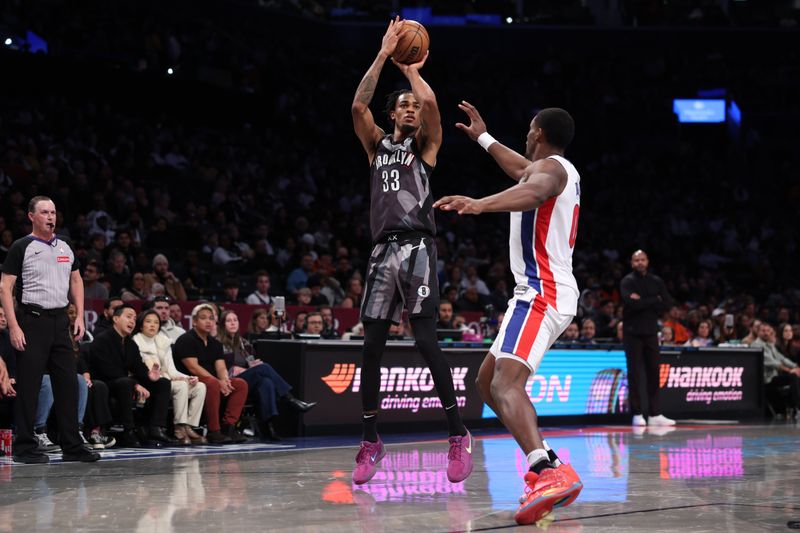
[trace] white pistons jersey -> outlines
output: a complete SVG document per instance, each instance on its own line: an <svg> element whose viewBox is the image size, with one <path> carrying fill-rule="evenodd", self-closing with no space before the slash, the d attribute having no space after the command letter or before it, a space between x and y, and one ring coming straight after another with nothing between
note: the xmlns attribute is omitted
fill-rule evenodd
<svg viewBox="0 0 800 533"><path fill-rule="evenodd" d="M572 270L572 256L576 238L580 206L580 177L574 166L562 156L549 156L566 170L568 179L564 190L557 196L550 198L536 209L524 212L511 212L510 217L510 265L517 284L533 288L545 302L564 315L576 315L579 292Z"/></svg>

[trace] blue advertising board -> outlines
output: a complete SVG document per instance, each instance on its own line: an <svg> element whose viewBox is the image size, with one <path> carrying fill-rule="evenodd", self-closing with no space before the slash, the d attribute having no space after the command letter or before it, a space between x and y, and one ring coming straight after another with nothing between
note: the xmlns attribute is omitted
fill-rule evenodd
<svg viewBox="0 0 800 533"><path fill-rule="evenodd" d="M531 376L527 382L526 389L540 416L551 416L619 413L627 411L627 385L625 353L621 350L583 349L554 349L547 352L535 375ZM488 406L484 406L482 418L492 418L497 416Z"/></svg>

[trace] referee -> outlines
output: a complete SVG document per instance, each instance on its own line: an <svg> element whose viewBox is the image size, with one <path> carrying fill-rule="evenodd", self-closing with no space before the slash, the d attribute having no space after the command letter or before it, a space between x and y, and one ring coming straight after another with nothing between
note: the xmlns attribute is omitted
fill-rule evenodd
<svg viewBox="0 0 800 533"><path fill-rule="evenodd" d="M17 434L13 449L13 461L31 464L49 463L48 456L38 451L33 432L34 421L43 373L50 375L55 400L54 404L59 430L63 461L93 462L99 460L99 455L84 448L77 424L77 407L78 401L76 361L73 352L66 309L70 292L78 314L72 333L77 341L83 336L83 285L74 251L68 242L55 235L56 209L52 200L44 196L36 196L29 201L28 216L32 223L33 233L14 242L10 248L2 268L0 283L0 302L6 313L11 342L17 356L17 375L15 411ZM12 295L16 288L16 311Z"/></svg>

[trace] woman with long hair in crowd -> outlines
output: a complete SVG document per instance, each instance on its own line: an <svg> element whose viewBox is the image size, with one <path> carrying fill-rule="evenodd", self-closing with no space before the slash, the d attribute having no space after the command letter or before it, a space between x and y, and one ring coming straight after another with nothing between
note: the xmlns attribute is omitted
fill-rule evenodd
<svg viewBox="0 0 800 533"><path fill-rule="evenodd" d="M251 316L246 337L249 342L257 339L264 338L266 333L270 330L271 322L271 318L269 310L266 308L259 308L254 310Z"/></svg>
<svg viewBox="0 0 800 533"><path fill-rule="evenodd" d="M315 406L317 402L306 402L294 397L290 392L292 387L268 364L256 358L252 344L241 336L239 318L233 310L224 310L220 317L217 337L224 347L225 360L229 375L244 380L248 383L250 394L256 401L260 435L263 439L280 440L271 420L278 415L278 401L283 400L299 412L306 412Z"/></svg>
<svg viewBox="0 0 800 533"><path fill-rule="evenodd" d="M792 359L793 361L797 362L797 354L792 354L792 341L794 337L793 328L791 324L787 323L781 323L778 328L776 338L776 346L781 353L788 358Z"/></svg>
<svg viewBox="0 0 800 533"><path fill-rule="evenodd" d="M712 327L711 322L707 320L702 320L698 323L697 332L695 336L687 341L684 345L694 347L705 347L714 345L714 341L711 337Z"/></svg>
<svg viewBox="0 0 800 533"><path fill-rule="evenodd" d="M170 338L160 333L161 322L158 313L152 309L140 313L133 338L139 348L143 362L150 370L156 363L160 368L161 377L170 380L174 415L174 435L181 445L203 444L207 442L206 438L195 432L193 428L199 425L206 395L206 386L194 376L190 376L177 370L173 359Z"/></svg>

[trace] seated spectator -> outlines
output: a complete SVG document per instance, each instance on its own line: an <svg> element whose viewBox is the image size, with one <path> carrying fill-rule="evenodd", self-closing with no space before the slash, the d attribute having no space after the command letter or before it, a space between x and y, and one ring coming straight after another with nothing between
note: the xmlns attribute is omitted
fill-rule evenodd
<svg viewBox="0 0 800 533"><path fill-rule="evenodd" d="M674 338L674 333L673 329L669 326L662 326L660 333L661 333L660 342L661 346L675 346L676 344Z"/></svg>
<svg viewBox="0 0 800 533"><path fill-rule="evenodd" d="M90 261L86 266L84 270L83 280L84 284L84 300L87 301L93 299L100 299L104 300L108 299L109 291L107 287L100 280L102 274L102 270L99 263L96 261Z"/></svg>
<svg viewBox="0 0 800 533"><path fill-rule="evenodd" d="M362 303L363 293L363 283L361 277L354 275L349 279L345 293L345 297L349 297L353 303L353 307L360 307Z"/></svg>
<svg viewBox="0 0 800 533"><path fill-rule="evenodd" d="M576 321L572 321L567 327L559 340L562 342L577 342L580 337L580 329L578 324Z"/></svg>
<svg viewBox="0 0 800 533"><path fill-rule="evenodd" d="M747 345L752 345L752 343L759 339L761 329L762 321L758 319L754 319L752 323L749 333L745 337L741 339L741 343Z"/></svg>
<svg viewBox="0 0 800 533"><path fill-rule="evenodd" d="M131 231L125 228L116 230L115 240L113 244L114 249L122 254L125 262L129 269L133 264L134 255L137 251L137 245L132 238Z"/></svg>
<svg viewBox="0 0 800 533"><path fill-rule="evenodd" d="M148 298L144 290L144 284L145 274L138 272L131 275L129 285L122 289L121 294L121 299L126 302L133 300L144 300Z"/></svg>
<svg viewBox="0 0 800 533"><path fill-rule="evenodd" d="M684 343L685 346L698 347L714 346L714 340L710 337L711 329L711 323L706 320L702 320L698 325L697 334L691 339Z"/></svg>
<svg viewBox="0 0 800 533"><path fill-rule="evenodd" d="M317 276L319 276L321 287L319 292L327 301L320 305L339 305L345 294L338 279L324 272L317 272Z"/></svg>
<svg viewBox="0 0 800 533"><path fill-rule="evenodd" d="M453 304L448 300L443 300L439 302L437 328L440 329L453 329Z"/></svg>
<svg viewBox="0 0 800 533"><path fill-rule="evenodd" d="M113 325L112 319L115 311L125 303L120 297L113 297L105 301L102 315L95 323L91 334L96 337L99 334L112 327Z"/></svg>
<svg viewBox="0 0 800 533"><path fill-rule="evenodd" d="M225 280L223 286L223 292L222 301L229 303L242 303L239 296L240 288L240 284L238 279L232 277Z"/></svg>
<svg viewBox="0 0 800 533"><path fill-rule="evenodd" d="M790 358L796 362L800 364L800 324L796 324L792 326L793 335L792 338L789 342L789 348Z"/></svg>
<svg viewBox="0 0 800 533"><path fill-rule="evenodd" d="M456 303L459 297L458 288L454 286L451 286L444 289L442 293L442 297L441 301L449 301L453 307L454 311L458 309L456 307Z"/></svg>
<svg viewBox="0 0 800 533"><path fill-rule="evenodd" d="M273 298L269 293L271 283L269 274L265 271L260 271L256 273L256 290L246 297L245 303L253 305L271 305L275 302Z"/></svg>
<svg viewBox="0 0 800 533"><path fill-rule="evenodd" d="M307 287L303 287L298 290L296 294L297 302L296 300L296 305L304 307L312 307L312 294L311 289Z"/></svg>
<svg viewBox="0 0 800 533"><path fill-rule="evenodd" d="M775 398L779 396L779 389L787 385L789 386L789 407L796 410L800 409L800 367L778 351L776 344L776 334L774 329L769 323L761 322L759 329L759 337L749 345L763 348L764 360L764 376L765 390L768 398Z"/></svg>
<svg viewBox="0 0 800 533"><path fill-rule="evenodd" d="M731 342L738 343L735 325L732 326L729 322L728 316L723 308L715 308L711 314L711 319L712 331L710 336L716 344L721 344ZM745 322L747 319L746 314L740 322ZM752 320L748 324L752 324Z"/></svg>
<svg viewBox="0 0 800 533"><path fill-rule="evenodd" d="M450 288L455 288L459 295L461 291L462 273L461 267L457 265L453 265L450 269L442 286L442 291L445 291Z"/></svg>
<svg viewBox="0 0 800 533"><path fill-rule="evenodd" d="M240 255L239 251L234 245L229 235L225 233L223 233L218 236L218 244L212 254L212 261L214 265L221 266L229 266L233 264L239 264L244 262L244 258Z"/></svg>
<svg viewBox="0 0 800 533"><path fill-rule="evenodd" d="M254 310L251 316L246 337L249 342L257 339L266 338L267 334L270 329L271 323L271 315L268 309L264 308L259 308Z"/></svg>
<svg viewBox="0 0 800 533"><path fill-rule="evenodd" d="M152 301L156 298L161 297L166 297L166 290L164 285L155 281L150 287L149 293L146 296L146 300Z"/></svg>
<svg viewBox="0 0 800 533"><path fill-rule="evenodd" d="M173 346L173 355L178 371L198 377L206 386L207 391L204 409L207 419L209 432L206 436L210 444L240 443L248 440L236 428L248 394L248 385L246 381L229 375L225 361L223 345L214 337L215 323L215 308L207 303L201 303L192 310L192 329L180 337ZM225 411L221 422L220 417L221 402L225 404Z"/></svg>
<svg viewBox="0 0 800 533"><path fill-rule="evenodd" d="M313 256L310 254L304 254L301 258L299 266L291 271L287 279L286 288L289 295L296 295L299 289L303 287L307 287L308 278L312 271L314 262Z"/></svg>
<svg viewBox="0 0 800 533"><path fill-rule="evenodd" d="M235 312L227 310L222 313L218 328L220 332L218 339L224 347L225 359L229 375L237 377L247 381L249 394L256 402L259 425L259 432L262 438L268 440L281 440L272 423L272 419L278 415L278 402L282 400L299 412L306 412L315 406L316 402L307 403L291 395L291 386L268 364L255 357L255 351L250 343L241 337L239 320Z"/></svg>
<svg viewBox="0 0 800 533"><path fill-rule="evenodd" d="M176 326L183 328L183 319L184 317L183 310L179 303L170 300L169 307L169 317ZM162 329L164 326L162 322Z"/></svg>
<svg viewBox="0 0 800 533"><path fill-rule="evenodd" d="M226 228L228 237L231 243L231 249L240 256L242 257L245 262L251 261L255 254L253 250L247 242L241 238L239 226L235 223L229 223Z"/></svg>
<svg viewBox="0 0 800 533"><path fill-rule="evenodd" d="M112 294L122 294L123 289L129 286L131 281L131 275L127 266L125 255L119 251L114 251L109 255L108 267L105 272L104 281L109 284L109 292Z"/></svg>
<svg viewBox="0 0 800 533"><path fill-rule="evenodd" d="M668 318L664 323L664 325L671 327L674 333L674 343L680 345L685 343L691 338L691 333L689 329L684 326L681 320L682 311L681 307L677 305L674 305L670 307Z"/></svg>
<svg viewBox="0 0 800 533"><path fill-rule="evenodd" d="M181 445L204 444L208 441L192 429L199 425L206 394L206 386L197 377L184 374L176 369L172 355L172 340L166 335L159 335L161 328L161 314L155 310L141 312L137 320L136 332L132 339L138 346L143 361L150 371L155 367L160 368L160 377L170 382L174 415L174 436Z"/></svg>
<svg viewBox="0 0 800 533"><path fill-rule="evenodd" d="M142 444L136 433L133 412L135 396L149 404L149 411L145 414L149 427L146 435L153 443L176 444L165 432L167 411L171 394L169 381L160 377L160 366L155 365L150 370L143 364L138 346L131 338L136 322L136 312L131 306L121 305L115 310L112 318L113 326L95 337L91 345L89 362L92 375L106 383L112 396L116 399L119 421L123 424L124 432L118 443L124 447L137 447Z"/></svg>
<svg viewBox="0 0 800 533"><path fill-rule="evenodd" d="M85 256L86 264L93 261L101 265L104 261L107 241L105 235L96 232L95 234L91 235L89 239L90 247Z"/></svg>
<svg viewBox="0 0 800 533"><path fill-rule="evenodd" d="M490 292L486 284L479 276L475 266L468 266L466 269L466 275L461 279L460 286L461 290L464 291L474 287L480 295L489 297Z"/></svg>
<svg viewBox="0 0 800 533"><path fill-rule="evenodd" d="M159 283L163 285L166 295L175 300L182 301L186 300L186 293L181 282L169 269L169 262L166 256L162 254L158 254L153 258L152 265L152 272L145 274L145 280L143 289L146 294L152 294L151 288L154 283Z"/></svg>
<svg viewBox="0 0 800 533"><path fill-rule="evenodd" d="M306 320L308 312L299 311L296 315L294 319L292 330L293 334L304 333L306 329Z"/></svg>
<svg viewBox="0 0 800 533"><path fill-rule="evenodd" d="M608 338L614 337L618 320L615 316L615 308L614 303L610 300L603 300L593 314L592 317L596 325L597 333L597 337Z"/></svg>
<svg viewBox="0 0 800 533"><path fill-rule="evenodd" d="M487 303L487 301L485 297L479 294L477 288L473 287L468 287L462 294L454 306L459 312L483 312Z"/></svg>
<svg viewBox="0 0 800 533"><path fill-rule="evenodd" d="M320 292L322 291L321 279L319 275L314 274L309 277L307 282L310 295L309 301L312 306L330 305L328 298Z"/></svg>
<svg viewBox="0 0 800 533"><path fill-rule="evenodd" d="M324 320L321 313L314 311L315 312L308 313L306 317L304 334L311 335L321 335L324 328Z"/></svg>
<svg viewBox="0 0 800 533"><path fill-rule="evenodd" d="M596 343L596 328L594 320L590 318L584 318L581 324L580 336L578 340L579 343L590 344Z"/></svg>
<svg viewBox="0 0 800 533"><path fill-rule="evenodd" d="M495 284L489 298L490 304L498 311L506 311L510 297L508 290L508 285L505 279L499 279Z"/></svg>
<svg viewBox="0 0 800 533"><path fill-rule="evenodd" d="M166 250L175 245L175 240L172 234L171 228L169 226L169 221L164 217L162 216L157 218L155 222L151 227L149 232L147 235L147 245L150 249L161 250Z"/></svg>
<svg viewBox="0 0 800 533"><path fill-rule="evenodd" d="M323 339L339 339L340 336L337 330L338 321L334 317L333 309L328 305L319 306L319 311L322 316L324 323L323 331L320 334Z"/></svg>
<svg viewBox="0 0 800 533"><path fill-rule="evenodd" d="M776 346L781 354L793 361L796 362L796 354L792 354L791 345L794 335L792 326L788 323L781 323L778 328L778 333L776 342Z"/></svg>

